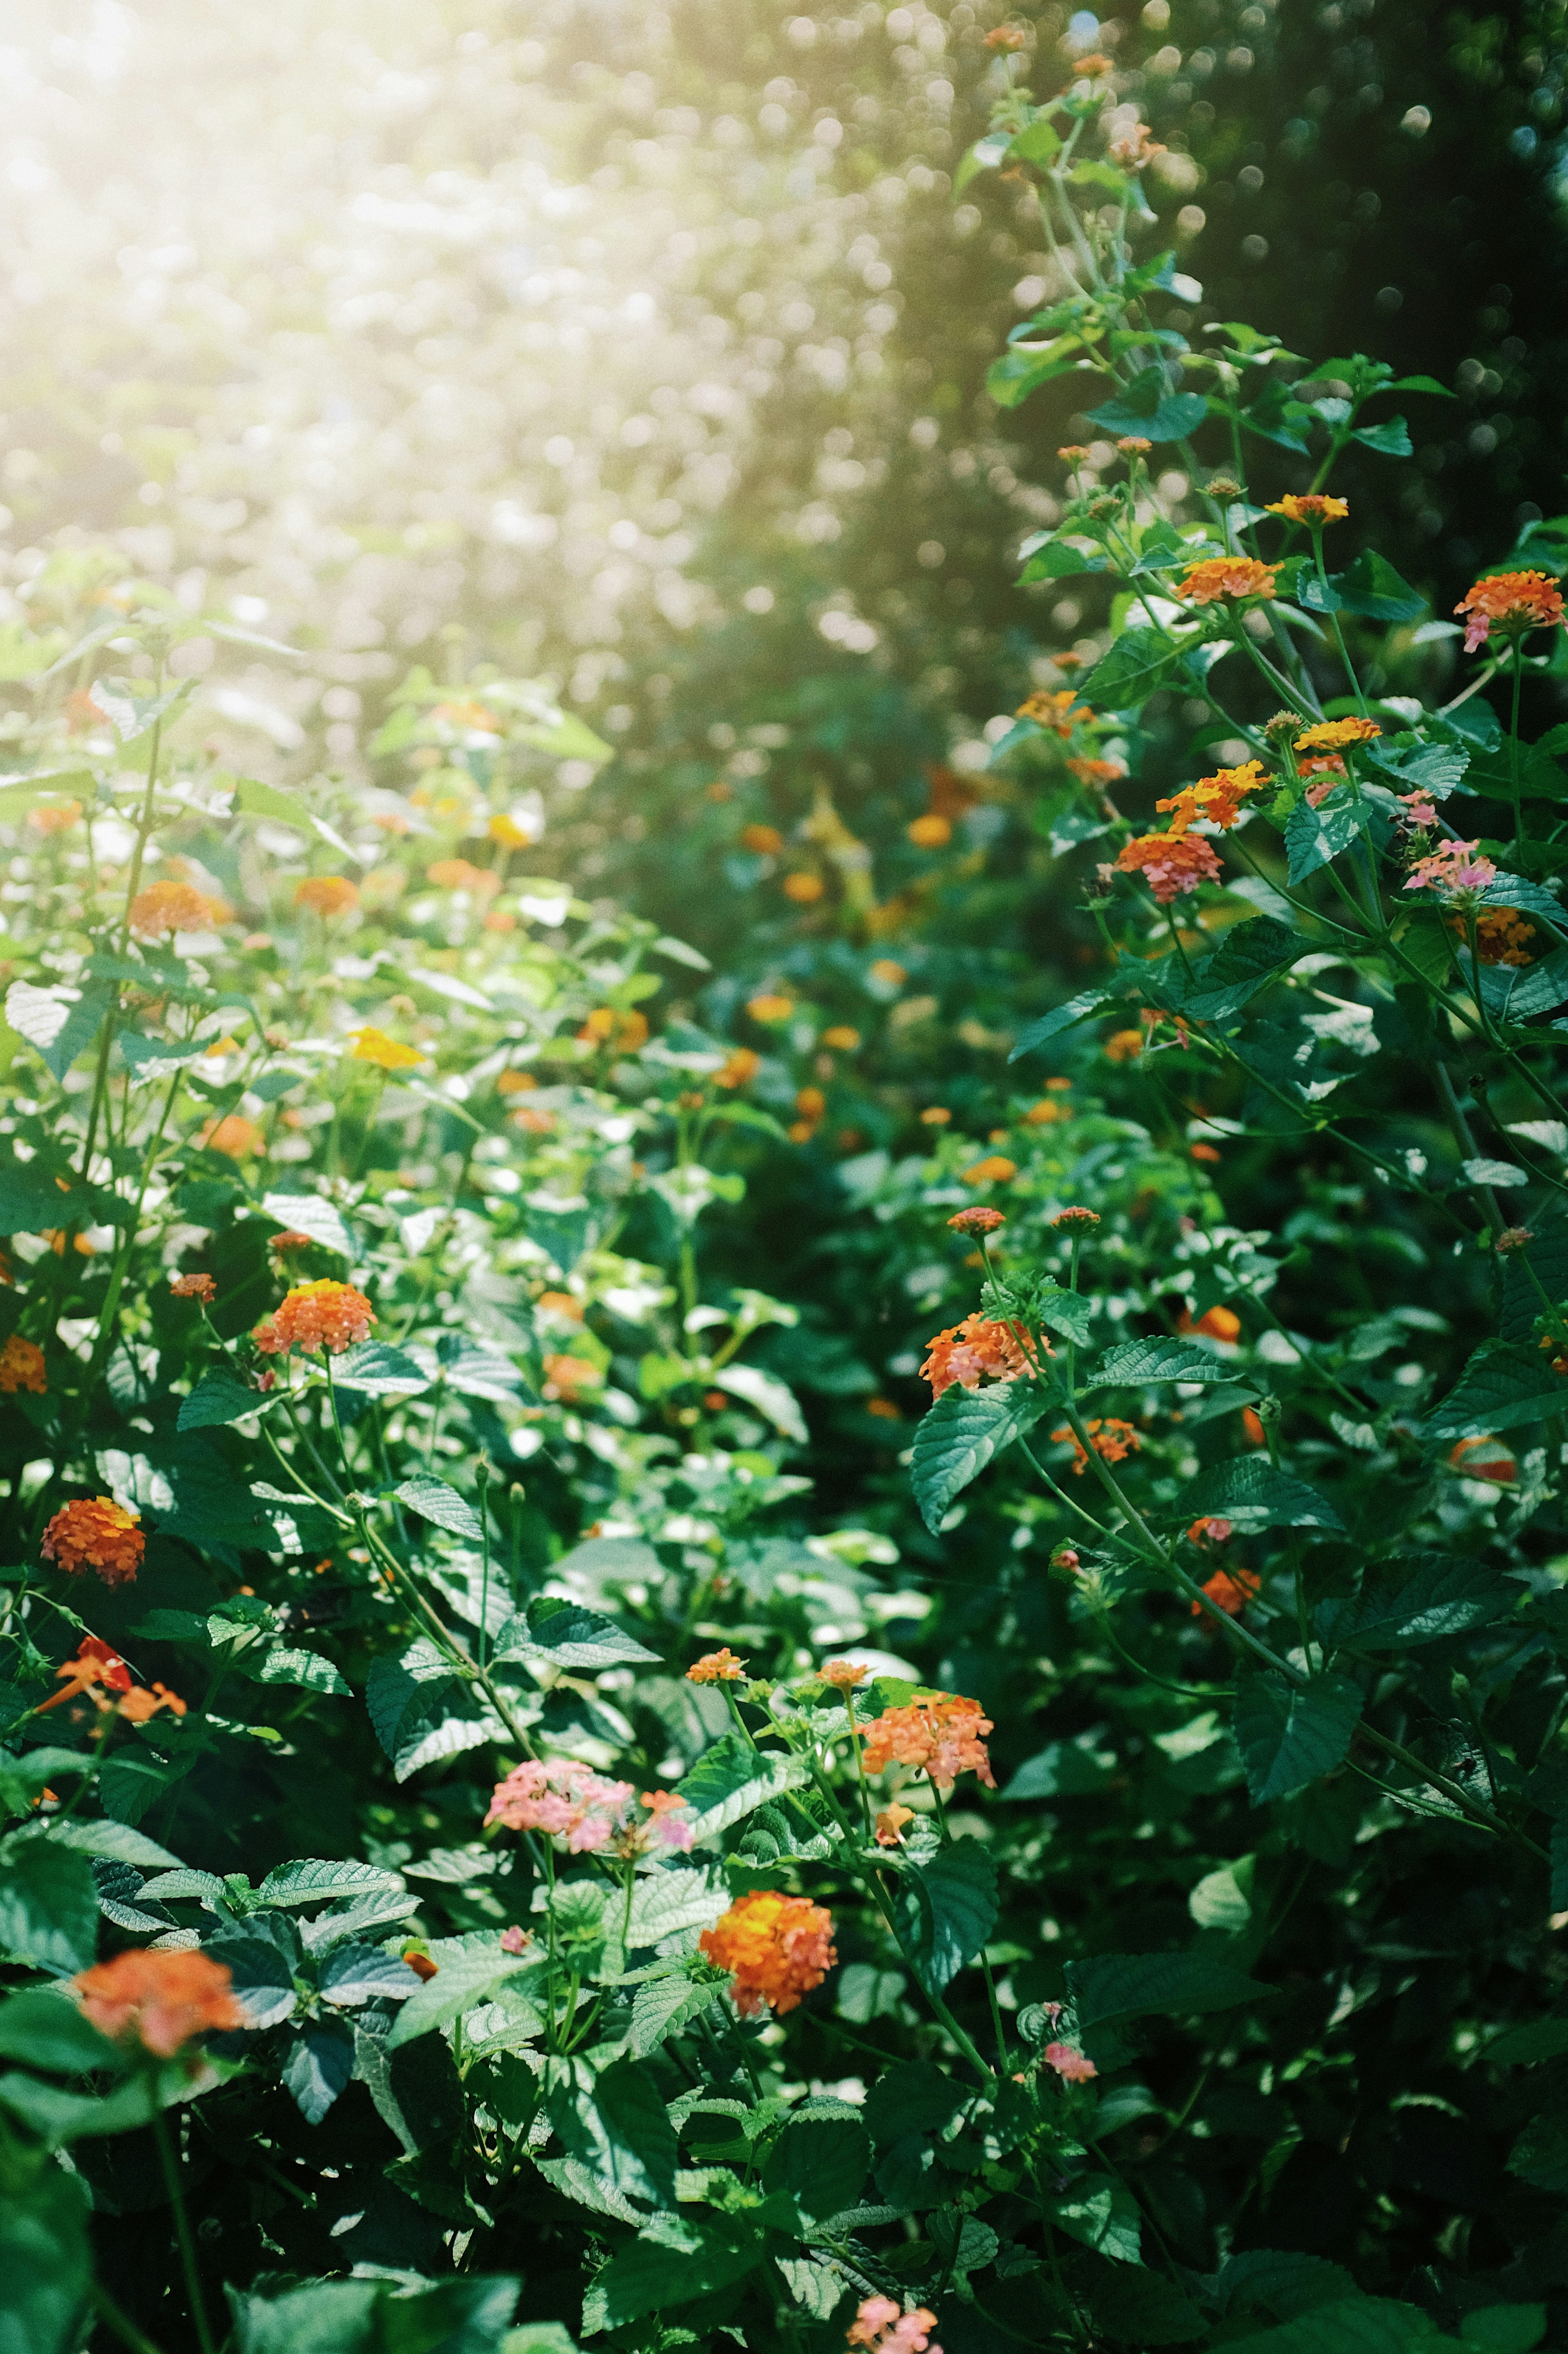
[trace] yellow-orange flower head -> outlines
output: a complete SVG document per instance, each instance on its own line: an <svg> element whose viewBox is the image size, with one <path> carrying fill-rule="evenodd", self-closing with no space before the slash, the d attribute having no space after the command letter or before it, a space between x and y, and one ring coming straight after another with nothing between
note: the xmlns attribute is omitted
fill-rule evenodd
<svg viewBox="0 0 1568 2354"><path fill-rule="evenodd" d="M1276 576L1280 565L1266 565L1251 558L1228 556L1200 560L1188 567L1176 593L1192 604L1206 605L1226 600L1240 601L1274 598L1277 592Z"/></svg>
<svg viewBox="0 0 1568 2354"><path fill-rule="evenodd" d="M1240 814L1242 802L1269 781L1261 763L1255 758L1238 767L1221 769L1180 790L1175 796L1156 801L1157 811L1170 813L1167 831L1170 836L1182 837L1193 822L1202 819L1226 832L1234 826Z"/></svg>
<svg viewBox="0 0 1568 2354"><path fill-rule="evenodd" d="M423 1064L428 1058L417 1050L395 1040L376 1027L367 1025L350 1034L352 1041L352 1059L369 1063L387 1070L413 1067Z"/></svg>
<svg viewBox="0 0 1568 2354"><path fill-rule="evenodd" d="M343 914L358 907L360 894L353 880L337 876L305 877L295 885L294 899L296 907L308 907L324 918Z"/></svg>
<svg viewBox="0 0 1568 2354"><path fill-rule="evenodd" d="M152 938L173 933L204 931L219 919L217 905L187 883L160 880L138 894L129 909L129 928L139 937Z"/></svg>
<svg viewBox="0 0 1568 2354"><path fill-rule="evenodd" d="M1310 528L1317 529L1347 517L1349 510L1347 502L1320 493L1286 493L1279 501L1268 504L1265 511L1277 514L1293 523L1307 525Z"/></svg>
<svg viewBox="0 0 1568 2354"><path fill-rule="evenodd" d="M866 1729L863 1759L867 1774L878 1774L894 1762L925 1772L940 1791L950 1790L959 1773L971 1769L985 1787L996 1787L983 1736L993 1728L976 1702L957 1695L937 1693L886 1711Z"/></svg>
<svg viewBox="0 0 1568 2354"><path fill-rule="evenodd" d="M102 2034L116 2041L137 2046L163 2060L172 2058L195 2037L209 2031L231 2031L248 2025L247 2016L233 1992L230 1968L196 1951L155 1951L129 1950L79 1975L72 1982L84 2015Z"/></svg>
<svg viewBox="0 0 1568 2354"><path fill-rule="evenodd" d="M328 1278L292 1287L274 1313L254 1331L255 1344L265 1354L285 1353L297 1348L311 1355L324 1347L334 1355L368 1339L371 1326L376 1321L368 1298L355 1287Z"/></svg>
<svg viewBox="0 0 1568 2354"><path fill-rule="evenodd" d="M46 1363L43 1351L35 1343L14 1334L0 1351L0 1393L13 1394L22 1389L40 1395L47 1392Z"/></svg>
<svg viewBox="0 0 1568 2354"><path fill-rule="evenodd" d="M52 1516L44 1532L39 1553L73 1576L91 1568L108 1586L134 1581L144 1552L145 1539L136 1524L140 1514L102 1497L70 1500Z"/></svg>
<svg viewBox="0 0 1568 2354"><path fill-rule="evenodd" d="M727 1646L702 1657L685 1671L686 1679L699 1684L741 1681L747 1675L747 1662L731 1652Z"/></svg>
<svg viewBox="0 0 1568 2354"><path fill-rule="evenodd" d="M1533 570L1494 575L1475 582L1454 610L1466 617L1465 651L1473 652L1488 639L1494 624L1508 635L1521 635L1532 628L1558 626L1565 619L1563 599L1557 581L1546 574Z"/></svg>
<svg viewBox="0 0 1568 2354"><path fill-rule="evenodd" d="M1318 754L1337 753L1349 747L1370 741L1381 736L1383 730L1370 718L1351 716L1311 725L1295 737L1294 748L1298 753Z"/></svg>
<svg viewBox="0 0 1568 2354"><path fill-rule="evenodd" d="M832 1941L832 1913L803 1897L788 1896L773 1891L757 1891L742 1896L698 1942L706 1958L732 1974L731 1994L737 2010L747 2017L768 2006L777 2018L798 2007L804 1994L820 1985L838 1957Z"/></svg>

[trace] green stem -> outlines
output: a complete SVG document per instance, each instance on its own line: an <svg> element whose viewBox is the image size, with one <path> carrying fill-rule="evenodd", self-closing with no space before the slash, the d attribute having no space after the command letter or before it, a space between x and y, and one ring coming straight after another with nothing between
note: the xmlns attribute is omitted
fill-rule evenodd
<svg viewBox="0 0 1568 2354"><path fill-rule="evenodd" d="M162 2354L162 2350L114 2301L100 2283L90 2284L88 2293L90 2303L104 2325L133 2354Z"/></svg>
<svg viewBox="0 0 1568 2354"><path fill-rule="evenodd" d="M204 2303L195 2245L178 2174L178 2167L162 2112L158 2110L153 2116L153 2131L174 2214L190 2312L201 2354L217 2354Z"/></svg>

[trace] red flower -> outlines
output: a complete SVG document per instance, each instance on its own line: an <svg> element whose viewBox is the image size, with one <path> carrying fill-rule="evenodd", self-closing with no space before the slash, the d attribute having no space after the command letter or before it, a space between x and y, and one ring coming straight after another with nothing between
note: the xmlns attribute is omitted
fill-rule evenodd
<svg viewBox="0 0 1568 2354"><path fill-rule="evenodd" d="M85 2017L107 2037L127 2044L136 2044L160 2059L170 2059L195 2037L210 2030L226 2031L245 2027L247 2016L232 1991L231 1970L198 1951L160 1951L129 1950L79 1975L72 1982Z"/></svg>

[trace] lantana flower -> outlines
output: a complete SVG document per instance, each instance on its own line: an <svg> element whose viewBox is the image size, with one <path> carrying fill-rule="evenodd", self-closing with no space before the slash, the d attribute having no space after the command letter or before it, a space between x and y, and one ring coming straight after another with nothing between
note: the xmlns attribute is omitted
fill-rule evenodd
<svg viewBox="0 0 1568 2354"><path fill-rule="evenodd" d="M50 1518L39 1545L42 1557L54 1562L69 1575L80 1575L90 1567L109 1587L134 1581L144 1553L145 1538L136 1524L141 1515L132 1508L122 1507L109 1497L71 1500Z"/></svg>
<svg viewBox="0 0 1568 2354"><path fill-rule="evenodd" d="M276 1310L254 1330L253 1337L259 1350L267 1354L285 1353L297 1348L308 1354L316 1354L323 1346L334 1355L368 1339L370 1328L376 1320L368 1298L354 1286L327 1278L292 1287Z"/></svg>
<svg viewBox="0 0 1568 2354"><path fill-rule="evenodd" d="M1524 943L1536 936L1536 927L1525 922L1517 908L1500 907L1483 911L1478 917L1476 928L1476 948L1478 960L1483 965L1521 968L1535 960L1526 949ZM4 1386L5 1356L0 1355L0 1387Z"/></svg>
<svg viewBox="0 0 1568 2354"><path fill-rule="evenodd" d="M71 1982L84 2016L105 2036L122 2044L137 2046L158 2059L171 2059L196 2037L210 2031L227 2031L245 2027L248 2017L233 1992L231 1970L199 1950L128 1950L78 1975Z"/></svg>
<svg viewBox="0 0 1568 2354"><path fill-rule="evenodd" d="M171 1278L170 1291L173 1297L196 1299L205 1305L217 1298L217 1285L214 1278L207 1272L194 1272Z"/></svg>
<svg viewBox="0 0 1568 2354"><path fill-rule="evenodd" d="M189 884L168 880L156 882L139 893L131 904L128 916L129 928L138 938L155 938L172 933L195 933L208 930L229 912Z"/></svg>
<svg viewBox="0 0 1568 2354"><path fill-rule="evenodd" d="M352 1041L352 1059L368 1063L387 1070L414 1067L424 1064L429 1058L418 1051L394 1039L374 1025L366 1025L350 1034Z"/></svg>
<svg viewBox="0 0 1568 2354"><path fill-rule="evenodd" d="M1298 734L1294 740L1294 748L1298 753L1337 753L1351 746L1370 741L1380 737L1383 731L1377 724L1369 718L1353 716L1311 725Z"/></svg>
<svg viewBox="0 0 1568 2354"><path fill-rule="evenodd" d="M777 2018L798 2007L804 1994L820 1985L838 1957L832 1940L832 1920L830 1911L806 1898L759 1890L744 1894L699 1939L700 1949L714 1965L731 1973L731 1997L742 2016L756 2015L766 2004Z"/></svg>
<svg viewBox="0 0 1568 2354"><path fill-rule="evenodd" d="M1317 528L1348 517L1349 508L1346 501L1319 493L1285 493L1280 500L1266 504L1266 512L1276 514L1291 522Z"/></svg>
<svg viewBox="0 0 1568 2354"><path fill-rule="evenodd" d="M938 2326L936 2314L921 2306L905 2312L893 2298L874 2295L861 2303L847 2333L848 2347L871 2349L871 2354L942 2354L942 2348L931 2344L929 2332Z"/></svg>
<svg viewBox="0 0 1568 2354"><path fill-rule="evenodd" d="M1157 901L1162 906L1170 906L1177 896L1191 895L1202 881L1220 882L1223 873L1210 843L1202 836L1165 832L1143 834L1125 843L1116 862L1117 868L1123 872L1143 871Z"/></svg>
<svg viewBox="0 0 1568 2354"><path fill-rule="evenodd" d="M358 906L360 895L357 885L350 879L339 876L305 877L297 883L293 896L295 907L308 907L325 919L349 911Z"/></svg>
<svg viewBox="0 0 1568 2354"><path fill-rule="evenodd" d="M39 1395L47 1393L46 1361L43 1350L36 1343L14 1333L0 1350L0 1393L14 1394L22 1389Z"/></svg>
<svg viewBox="0 0 1568 2354"><path fill-rule="evenodd" d="M1497 573L1474 583L1454 610L1466 617L1465 651L1473 653L1487 641L1494 625L1506 635L1520 636L1533 628L1558 626L1564 620L1563 599L1557 580L1539 570Z"/></svg>
<svg viewBox="0 0 1568 2354"><path fill-rule="evenodd" d="M1118 1463L1141 1447L1141 1439L1134 1426L1119 1417L1093 1418L1085 1424L1097 1455L1108 1463ZM1088 1465L1088 1454L1070 1426L1064 1425L1050 1433L1053 1442L1071 1442L1075 1450L1074 1473L1081 1477Z"/></svg>
<svg viewBox="0 0 1568 2354"><path fill-rule="evenodd" d="M1098 2074L1096 2065L1080 2052L1059 2041L1053 2041L1045 2046L1042 2056L1046 2063L1065 2081L1075 2084L1091 2081Z"/></svg>
<svg viewBox="0 0 1568 2354"><path fill-rule="evenodd" d="M1230 1571L1217 1570L1204 1582L1202 1590L1214 1608L1236 1618L1261 1589L1261 1577L1236 1564ZM1191 1606L1192 1617L1203 1616L1203 1606L1194 1600Z"/></svg>
<svg viewBox="0 0 1568 2354"><path fill-rule="evenodd" d="M975 1701L952 1694L933 1694L885 1711L864 1732L863 1761L867 1774L878 1774L894 1763L925 1772L939 1791L950 1791L958 1774L971 1769L985 1787L996 1787L983 1736L994 1728Z"/></svg>
<svg viewBox="0 0 1568 2354"><path fill-rule="evenodd" d="M968 1391L977 1390L987 1376L1003 1383L1035 1374L1024 1344L1028 1335L1021 1325L987 1319L976 1311L965 1318L959 1326L941 1331L927 1343L927 1354L920 1368L920 1376L930 1383L935 1400L955 1383Z"/></svg>
<svg viewBox="0 0 1568 2354"><path fill-rule="evenodd" d="M1188 567L1176 590L1177 597L1195 605L1209 605L1224 599L1238 603L1257 599L1271 599L1276 596L1278 564L1267 565L1249 557L1229 556L1202 559Z"/></svg>
<svg viewBox="0 0 1568 2354"><path fill-rule="evenodd" d="M1479 839L1466 842L1455 840L1443 843L1436 851L1415 861L1404 886L1407 890L1428 888L1451 893L1482 889L1496 878L1497 869L1492 861L1479 854Z"/></svg>
<svg viewBox="0 0 1568 2354"><path fill-rule="evenodd" d="M747 1673L747 1663L733 1653L726 1646L718 1650L703 1656L685 1671L685 1679L700 1685L745 1680Z"/></svg>
<svg viewBox="0 0 1568 2354"><path fill-rule="evenodd" d="M529 1760L516 1766L495 1788L484 1823L500 1823L517 1830L538 1830L565 1839L571 1853L597 1851L627 1827L627 1807L633 1794L630 1783L605 1780L577 1760Z"/></svg>
<svg viewBox="0 0 1568 2354"><path fill-rule="evenodd" d="M1270 781L1259 760L1254 758L1240 766L1222 769L1182 789L1173 797L1156 801L1156 811L1169 813L1167 833L1183 837L1192 824L1202 820L1228 832L1237 823L1243 801Z"/></svg>
<svg viewBox="0 0 1568 2354"><path fill-rule="evenodd" d="M1071 736L1075 725L1090 717L1088 707L1077 705L1075 689L1041 690L1032 693L1017 709L1016 716L1029 719L1065 738ZM1080 458L1087 454L1081 451L1071 453Z"/></svg>

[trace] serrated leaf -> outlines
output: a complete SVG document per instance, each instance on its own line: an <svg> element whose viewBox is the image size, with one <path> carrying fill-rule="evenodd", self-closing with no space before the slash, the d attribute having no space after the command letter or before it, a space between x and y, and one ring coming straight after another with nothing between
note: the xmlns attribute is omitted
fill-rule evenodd
<svg viewBox="0 0 1568 2354"><path fill-rule="evenodd" d="M764 2243L759 2230L739 2216L694 2221L683 2231L681 2247L645 2235L620 2247L593 2279L583 2297L583 2335L588 2337L712 2294L743 2278L761 2260Z"/></svg>
<svg viewBox="0 0 1568 2354"><path fill-rule="evenodd" d="M1376 1583L1352 1600L1330 1599L1318 1606L1314 1622L1330 1643L1349 1643L1361 1649L1403 1649L1469 1631L1510 1613L1519 1598L1519 1589L1504 1582L1495 1568L1482 1558L1434 1554L1414 1556L1414 1574L1393 1586L1385 1582L1389 1573L1409 1565L1397 1561L1385 1564Z"/></svg>
<svg viewBox="0 0 1568 2354"><path fill-rule="evenodd" d="M355 1245L342 1215L334 1204L319 1194L292 1195L270 1192L263 1199L262 1209L270 1216L278 1220L281 1229L305 1233L315 1242L346 1258L354 1257Z"/></svg>
<svg viewBox="0 0 1568 2354"><path fill-rule="evenodd" d="M547 2063L543 2107L566 2153L616 2199L666 2206L674 2202L677 2144L662 2094L651 2073L630 2061L618 2062L597 2076L583 2062L556 2058Z"/></svg>
<svg viewBox="0 0 1568 2354"><path fill-rule="evenodd" d="M319 1984L323 1999L334 2006L350 2007L382 1998L403 2000L417 1991L422 1981L406 1963L374 1947L355 1943L335 1948L323 1969Z"/></svg>
<svg viewBox="0 0 1568 2354"><path fill-rule="evenodd" d="M310 2021L291 2039L281 2067L281 2080L308 2124L319 2125L349 2083L353 2074L355 2044L352 2030L344 2023L332 2019Z"/></svg>
<svg viewBox="0 0 1568 2354"><path fill-rule="evenodd" d="M1552 1373L1549 1352L1504 1343L1484 1347L1470 1357L1455 1389L1423 1426L1425 1437L1434 1443L1470 1436L1494 1434L1563 1410L1568 1403L1568 1378Z"/></svg>
<svg viewBox="0 0 1568 2354"><path fill-rule="evenodd" d="M1186 1341L1159 1338L1127 1341L1109 1351L1083 1385L1089 1389L1171 1381L1226 1384L1251 1378L1242 1369Z"/></svg>
<svg viewBox="0 0 1568 2354"><path fill-rule="evenodd" d="M957 1973L981 1950L995 1925L998 1910L996 1862L980 1840L967 1839L948 1842L925 1865L911 1868L900 1881L899 1898L903 1924L901 1948L924 1987L939 1995Z"/></svg>
<svg viewBox="0 0 1568 2354"><path fill-rule="evenodd" d="M721 1989L717 1981L701 1983L683 1974L646 1981L637 1988L632 2005L630 2041L633 2052L644 2058L670 2035L677 2032L717 2001Z"/></svg>
<svg viewBox="0 0 1568 2354"><path fill-rule="evenodd" d="M235 1663L241 1673L262 1685L294 1687L327 1695L349 1696L352 1689L333 1662L323 1655L302 1649L281 1647L269 1651L260 1660L244 1654Z"/></svg>
<svg viewBox="0 0 1568 2354"><path fill-rule="evenodd" d="M1342 1763L1361 1714L1364 1695L1350 1678L1329 1672L1317 1675L1302 1687L1267 1670L1245 1675L1239 1684L1233 1721L1234 1735L1246 1768L1249 1794L1255 1806L1291 1797Z"/></svg>
<svg viewBox="0 0 1568 2354"><path fill-rule="evenodd" d="M494 1656L498 1659L539 1655L563 1669L597 1671L615 1666L658 1663L659 1657L609 1618L576 1602L540 1596L528 1604L525 1616L511 1619L496 1638Z"/></svg>
<svg viewBox="0 0 1568 2354"><path fill-rule="evenodd" d="M1183 1518L1225 1517L1240 1530L1249 1532L1271 1526L1316 1526L1344 1533L1343 1523L1332 1505L1308 1484L1275 1469L1265 1458L1252 1454L1202 1470L1181 1493L1179 1506Z"/></svg>
<svg viewBox="0 0 1568 2354"><path fill-rule="evenodd" d="M348 1349L332 1362L332 1378L337 1387L363 1392L370 1395L415 1394L430 1387L429 1379L414 1360L394 1347L372 1341Z"/></svg>
<svg viewBox="0 0 1568 2354"><path fill-rule="evenodd" d="M423 1473L406 1479L392 1491L396 1499L418 1516L454 1533L479 1542L482 1537L482 1526L471 1505L447 1483Z"/></svg>
<svg viewBox="0 0 1568 2354"><path fill-rule="evenodd" d="M1267 1994L1270 1989L1205 1953L1139 1956L1103 1956L1066 1964L1066 1975L1081 2031L1145 2015L1194 2016L1228 2009Z"/></svg>
<svg viewBox="0 0 1568 2354"><path fill-rule="evenodd" d="M1097 1012L1114 998L1115 992L1105 986L1097 986L1080 993L1065 1004L1027 1024L1009 1055L1010 1064Z"/></svg>
<svg viewBox="0 0 1568 2354"><path fill-rule="evenodd" d="M759 1751L730 1732L713 1744L677 1787L687 1806L687 1819L698 1843L714 1836L770 1799L802 1785L809 1777L804 1761L777 1750Z"/></svg>
<svg viewBox="0 0 1568 2354"><path fill-rule="evenodd" d="M259 1900L265 1904L288 1907L371 1894L402 1893L405 1885L400 1874L380 1866L347 1860L303 1859L281 1865L269 1873L258 1892Z"/></svg>
<svg viewBox="0 0 1568 2354"><path fill-rule="evenodd" d="M1170 638L1151 629L1130 628L1117 638L1076 691L1097 710L1113 713L1135 713L1169 680L1181 651Z"/></svg>
<svg viewBox="0 0 1568 2354"><path fill-rule="evenodd" d="M180 1860L156 1842L122 1821L104 1819L84 1820L63 1819L49 1825L45 1834L48 1841L90 1856L134 1864L146 1870L177 1868Z"/></svg>
<svg viewBox="0 0 1568 2354"><path fill-rule="evenodd" d="M128 2061L119 2046L98 2031L64 1991L24 1988L8 1994L0 2006L0 2059L21 2061L31 2067L63 2074L124 2072Z"/></svg>
<svg viewBox="0 0 1568 2354"><path fill-rule="evenodd" d="M292 2015L300 1999L294 1983L294 1964L291 1950L265 1931L264 1925L258 1923L212 1937L204 1948L209 1957L230 1970L233 1994L245 2011L248 2029L257 2032L279 2024Z"/></svg>
<svg viewBox="0 0 1568 2354"><path fill-rule="evenodd" d="M1288 881L1295 885L1339 856L1361 832L1367 805L1355 801L1341 785L1329 800L1316 808L1303 799L1292 811L1284 830L1288 860Z"/></svg>
<svg viewBox="0 0 1568 2354"><path fill-rule="evenodd" d="M265 1394L253 1390L227 1368L213 1368L204 1373L193 1390L180 1403L176 1426L179 1430L230 1425L245 1415L261 1411L269 1402Z"/></svg>
<svg viewBox="0 0 1568 2354"><path fill-rule="evenodd" d="M0 1853L0 1948L12 1959L61 1977L90 1967L95 1956L100 1909L89 1859L52 1840L33 1835L14 1837Z"/></svg>
<svg viewBox="0 0 1568 2354"><path fill-rule="evenodd" d="M447 2026L471 2009L491 1999L495 1990L514 1977L538 1967L537 1954L510 1955L500 1946L499 1938L487 1934L481 1939L439 1940L430 1948L430 1958L437 1963L436 1976L423 1981L404 2004L387 2039L387 2050L398 2049L424 2034Z"/></svg>
<svg viewBox="0 0 1568 2354"><path fill-rule="evenodd" d="M654 1945L680 1932L710 1928L728 1907L732 1898L720 1872L705 1867L696 1869L668 1868L634 1881L623 1941L628 1949Z"/></svg>
<svg viewBox="0 0 1568 2354"><path fill-rule="evenodd" d="M916 1430L911 1466L911 1486L923 1518L933 1533L939 1533L943 1518L952 1501L1001 1451L1042 1417L1046 1405L1039 1382L1022 1378L970 1391L955 1383L934 1403Z"/></svg>

